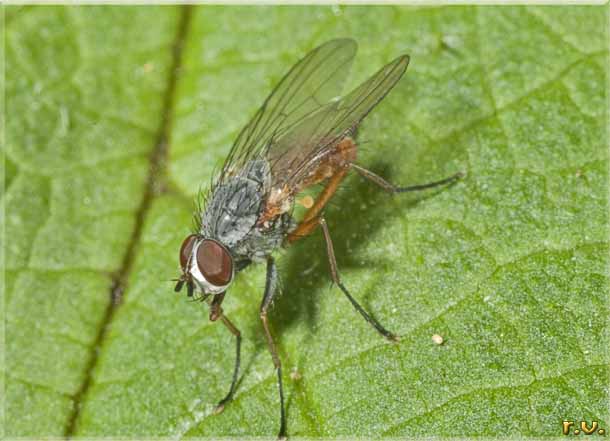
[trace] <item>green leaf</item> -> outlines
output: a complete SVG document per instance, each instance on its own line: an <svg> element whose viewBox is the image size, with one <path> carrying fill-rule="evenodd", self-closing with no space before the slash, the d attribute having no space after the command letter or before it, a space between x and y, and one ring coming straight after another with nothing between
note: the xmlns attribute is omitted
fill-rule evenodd
<svg viewBox="0 0 610 441"><path fill-rule="evenodd" d="M222 306L243 334L241 377L235 398L220 415L213 415L214 405L228 392L234 360L234 339L222 325L208 321L208 309L174 294L170 280L178 275L178 248L190 230L195 198L229 150L231 142L284 72L311 48L333 37L354 37L360 46L349 84L353 88L389 60L406 52L412 56L406 76L360 127L359 163L403 186L429 182L463 170L468 175L453 186L392 197L353 175L325 210L343 282L374 317L402 337L397 345L382 340L330 282L324 242L319 232L277 256L283 289L269 316L282 364L290 436L561 436L562 420L595 422L608 430L608 135L608 6L496 6L422 7L400 6L202 6L192 7L9 7L6 14L7 98L6 189L3 196L6 212L6 434L12 436L275 436L280 424L276 378L258 314L266 274L262 264L250 267L237 277ZM444 337L442 346L432 342L434 333Z"/></svg>
<svg viewBox="0 0 610 441"><path fill-rule="evenodd" d="M15 10L8 7L6 37L6 91L8 112L6 146L7 180L3 200L5 206L6 262L6 434L10 436L60 436L65 433L74 412L86 396L82 392L98 350L97 341L111 306L110 290L121 267L136 221L136 212L144 194L151 153L163 112L162 104L171 62L171 47L177 27L178 10L165 8L67 7L35 7Z"/></svg>

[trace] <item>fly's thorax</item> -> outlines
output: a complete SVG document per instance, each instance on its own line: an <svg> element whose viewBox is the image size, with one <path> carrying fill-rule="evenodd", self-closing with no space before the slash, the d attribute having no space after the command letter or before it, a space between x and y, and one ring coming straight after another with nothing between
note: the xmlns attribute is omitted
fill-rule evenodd
<svg viewBox="0 0 610 441"><path fill-rule="evenodd" d="M289 213L280 213L268 222L260 223L271 193L275 190L271 189L271 172L268 161L260 158L249 162L239 171L221 180L212 190L205 210L201 215L201 236L212 238L227 248L236 261L258 261L264 259L276 249L280 247L288 230L292 228L294 223Z"/></svg>
<svg viewBox="0 0 610 441"><path fill-rule="evenodd" d="M254 229L263 207L269 187L271 178L267 161L258 159L250 162L241 170L234 175L226 178L213 188L206 207L201 219L201 232L203 236L215 238L230 249L236 246L248 236Z"/></svg>
<svg viewBox="0 0 610 441"><path fill-rule="evenodd" d="M296 222L289 213L285 213L263 225L258 225L248 237L242 242L232 252L236 255L244 256L253 261L263 261L272 253L281 247L284 242L285 236L296 226Z"/></svg>
<svg viewBox="0 0 610 441"><path fill-rule="evenodd" d="M235 271L235 267L233 258L228 249L222 244L214 239L210 239L197 235L190 235L184 241L181 247L180 254L180 262L183 273L199 287L205 294L219 294L226 291L233 279Z"/></svg>

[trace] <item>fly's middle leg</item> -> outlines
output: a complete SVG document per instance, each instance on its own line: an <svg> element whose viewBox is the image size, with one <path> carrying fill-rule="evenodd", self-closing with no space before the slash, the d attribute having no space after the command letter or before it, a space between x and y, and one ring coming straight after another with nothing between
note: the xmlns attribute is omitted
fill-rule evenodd
<svg viewBox="0 0 610 441"><path fill-rule="evenodd" d="M399 341L399 336L389 331L370 315L364 309L351 295L345 286L341 281L339 274L333 246L328 227L324 218L321 216L303 222L298 226L302 228L305 236L318 226L320 226L322 230L326 244L328 258L330 267L331 279L341 290L345 295L353 306L374 329L387 339L394 342Z"/></svg>
<svg viewBox="0 0 610 441"><path fill-rule="evenodd" d="M423 190L451 183L463 177L464 175L461 171L453 175L441 180L424 184L404 187L398 186L389 182L383 178L367 169L352 163L351 166L355 171L365 178L371 181L379 186L388 193L399 193Z"/></svg>
<svg viewBox="0 0 610 441"><path fill-rule="evenodd" d="M287 243L292 243L296 241L301 238L305 237L312 233L319 225L319 218L315 217L306 221L301 222L286 238Z"/></svg>
<svg viewBox="0 0 610 441"><path fill-rule="evenodd" d="M281 362L278 354L277 349L270 331L267 314L277 289L277 269L273 258L270 255L267 260L267 268L265 292L260 307L260 316L264 329L269 349L272 357L273 363L277 372L280 401L280 428L278 438L283 440L286 436L286 420L282 379Z"/></svg>
<svg viewBox="0 0 610 441"><path fill-rule="evenodd" d="M319 220L319 224L322 230L326 244L332 281L338 286L348 299L353 306L363 317L368 323L372 325L377 332L389 340L395 342L399 341L400 337L384 328L376 319L369 315L355 299L351 295L340 279L333 246L328 227L324 218L320 216Z"/></svg>

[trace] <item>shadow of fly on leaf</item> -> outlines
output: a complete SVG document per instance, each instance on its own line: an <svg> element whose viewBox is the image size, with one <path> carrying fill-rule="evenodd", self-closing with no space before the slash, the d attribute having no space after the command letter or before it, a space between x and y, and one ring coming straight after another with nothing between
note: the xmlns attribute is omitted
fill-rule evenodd
<svg viewBox="0 0 610 441"><path fill-rule="evenodd" d="M406 187L397 186L357 163L358 147L354 135L360 123L391 90L401 78L408 66L409 56L401 55L383 67L362 84L346 95L340 96L357 49L356 41L349 39L334 39L314 49L292 67L267 98L251 120L240 132L223 165L205 196L205 203L195 215L197 230L183 241L178 255L182 272L175 287L176 293L186 286L188 297L198 297L210 305L209 320L222 322L236 338L236 356L232 379L227 395L216 406L215 413L222 412L235 393L240 365L241 332L223 312L222 302L235 275L252 263L265 262L267 266L266 281L259 312L266 339L277 375L280 404L279 438L285 438L287 433L282 377L282 365L269 327L268 312L278 288L278 273L272 252L301 240L319 228L324 238L331 279L359 314L383 337L392 342L399 342L399 336L388 330L364 309L341 281L330 232L324 216L324 209L351 170L390 194L428 189L453 182L463 176L460 172L439 181ZM298 196L302 191L318 184L324 185L315 200L310 200L306 211L301 219L296 220L292 213Z"/></svg>

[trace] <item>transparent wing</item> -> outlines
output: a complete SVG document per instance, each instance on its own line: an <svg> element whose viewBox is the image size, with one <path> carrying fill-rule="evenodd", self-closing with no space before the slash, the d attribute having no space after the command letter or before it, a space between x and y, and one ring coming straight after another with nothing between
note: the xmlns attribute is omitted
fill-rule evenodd
<svg viewBox="0 0 610 441"><path fill-rule="evenodd" d="M298 189L300 184L334 148L339 141L350 134L368 114L387 94L403 75L409 63L409 58L406 54L391 61L350 93L341 99L330 102L292 127L290 131L283 134L269 149L267 153L274 179L274 187L281 188L286 185L290 188Z"/></svg>
<svg viewBox="0 0 610 441"><path fill-rule="evenodd" d="M256 157L265 156L269 147L275 143L282 135L290 131L296 124L314 114L332 99L340 95L357 49L357 43L351 39L334 39L311 51L291 68L271 93L249 123L240 132L222 168L220 179L243 168L246 163Z"/></svg>

